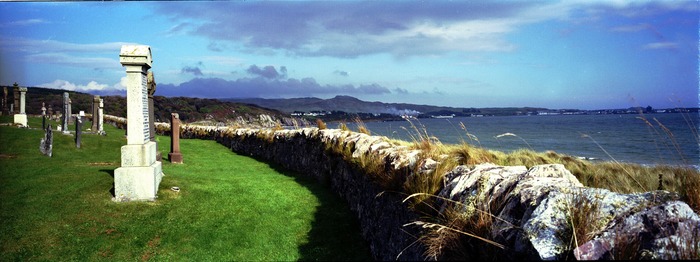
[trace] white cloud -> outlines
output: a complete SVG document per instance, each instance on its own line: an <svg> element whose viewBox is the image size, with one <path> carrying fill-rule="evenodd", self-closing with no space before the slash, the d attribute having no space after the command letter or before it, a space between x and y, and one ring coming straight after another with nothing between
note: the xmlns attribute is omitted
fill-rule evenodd
<svg viewBox="0 0 700 262"><path fill-rule="evenodd" d="M21 20L4 23L0 24L0 27L9 27L22 26L26 26L38 24L48 23L48 22L42 19L24 19L26 20Z"/></svg>
<svg viewBox="0 0 700 262"><path fill-rule="evenodd" d="M642 49L648 49L646 50L653 49L675 49L678 47L678 43L672 42L656 42L654 43L650 43L643 46Z"/></svg>
<svg viewBox="0 0 700 262"><path fill-rule="evenodd" d="M121 77L120 82L116 84L113 85L112 88L118 90L126 90L127 82L127 77L125 76L123 77Z"/></svg>
<svg viewBox="0 0 700 262"><path fill-rule="evenodd" d="M54 64L88 68L95 69L103 69L105 68L116 69L121 67L121 64L115 59L100 57L92 57L72 56L67 54L61 53L43 53L41 54L34 54L26 56L27 60L34 63Z"/></svg>
<svg viewBox="0 0 700 262"><path fill-rule="evenodd" d="M112 42L89 44L80 44L58 41L49 39L45 40L11 37L0 37L0 46L4 49L33 53L41 53L46 51L44 50L51 50L51 52L77 52L84 53L95 52L118 53L120 50L122 45L137 45L136 43L122 42Z"/></svg>
<svg viewBox="0 0 700 262"><path fill-rule="evenodd" d="M103 91L110 87L106 84L100 84L95 81L91 81L85 85L77 85L73 83L69 82L65 80L57 79L52 82L38 85L40 87L65 90L72 91Z"/></svg>

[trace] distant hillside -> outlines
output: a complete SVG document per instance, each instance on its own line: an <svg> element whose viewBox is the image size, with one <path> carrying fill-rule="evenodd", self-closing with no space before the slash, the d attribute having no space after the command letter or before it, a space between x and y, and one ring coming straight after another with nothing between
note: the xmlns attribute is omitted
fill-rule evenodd
<svg viewBox="0 0 700 262"><path fill-rule="evenodd" d="M244 99L231 98L221 100L226 101L254 104L262 107L274 109L289 113L296 112L331 111L341 111L349 113L378 113L398 115L416 115L425 117L443 115L468 116L473 114L478 115L510 115L527 114L528 112L535 113L540 110L547 110L544 108L532 108L528 107L520 108L461 108L401 103L366 102L350 96L337 96L331 99L309 98L269 99L256 98Z"/></svg>
<svg viewBox="0 0 700 262"><path fill-rule="evenodd" d="M282 120L288 118L288 114L276 110L272 110L249 104L219 101L215 99L207 99L183 97L172 97L154 96L154 110L155 120L159 122L170 122L170 113L177 112L183 122L193 122L207 120L225 122L241 118L245 120L258 119L260 114L264 114ZM85 93L37 87L29 87L26 96L26 113L37 115L41 114L42 101L47 109L51 106L54 112L61 111L64 92L68 92L72 102L72 112L77 113L82 110L87 114L91 113L93 95ZM126 98L122 96L101 96L104 100L104 108L105 114L126 117ZM8 85L8 104L13 103L13 88Z"/></svg>

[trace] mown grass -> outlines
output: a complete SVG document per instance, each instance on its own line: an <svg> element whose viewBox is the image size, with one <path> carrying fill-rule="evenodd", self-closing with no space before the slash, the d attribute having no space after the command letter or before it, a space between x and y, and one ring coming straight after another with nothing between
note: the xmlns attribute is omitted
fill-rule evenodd
<svg viewBox="0 0 700 262"><path fill-rule="evenodd" d="M120 163L120 147L126 143L124 131L105 125L106 136L83 133L81 149L75 148L74 137L54 132L53 157L43 156L39 150L39 142L43 135L43 130L0 126L0 257L1 261L36 260L93 260L144 261L149 260L230 261L355 260L371 260L368 249L359 234L359 226L345 203L322 186L288 171L234 153L213 141L197 140L180 140L185 164L172 164L163 160L164 179L161 183L157 201L118 203L112 201L113 173ZM169 137L158 136L159 149L167 158ZM31 127L42 127L40 118L29 117ZM2 116L0 123L12 122L8 116ZM169 189L175 186L180 187L179 193Z"/></svg>

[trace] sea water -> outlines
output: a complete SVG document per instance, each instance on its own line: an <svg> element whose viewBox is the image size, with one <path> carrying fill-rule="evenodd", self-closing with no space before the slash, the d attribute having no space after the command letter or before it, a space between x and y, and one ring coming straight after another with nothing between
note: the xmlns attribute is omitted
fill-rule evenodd
<svg viewBox="0 0 700 262"><path fill-rule="evenodd" d="M401 140L412 141L427 136L433 137L445 144L467 144L494 150L509 152L519 149L531 149L538 152L551 151L582 158L607 161L611 160L649 165L661 164L697 166L700 162L700 138L697 133L700 122L697 113L667 113L665 114L632 114L521 116L448 118L444 119L413 119L404 121L370 122L363 123L373 134ZM350 128L358 128L350 123Z"/></svg>

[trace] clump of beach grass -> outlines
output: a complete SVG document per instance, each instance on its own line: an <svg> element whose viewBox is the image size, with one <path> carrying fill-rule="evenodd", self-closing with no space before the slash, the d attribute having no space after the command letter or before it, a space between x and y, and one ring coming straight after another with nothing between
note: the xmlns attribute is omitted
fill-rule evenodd
<svg viewBox="0 0 700 262"><path fill-rule="evenodd" d="M327 126L322 119L318 118L316 120L317 127L321 130L327 129Z"/></svg>

